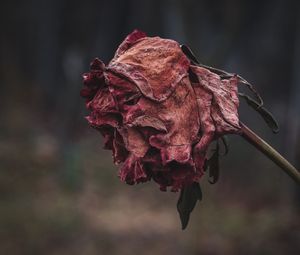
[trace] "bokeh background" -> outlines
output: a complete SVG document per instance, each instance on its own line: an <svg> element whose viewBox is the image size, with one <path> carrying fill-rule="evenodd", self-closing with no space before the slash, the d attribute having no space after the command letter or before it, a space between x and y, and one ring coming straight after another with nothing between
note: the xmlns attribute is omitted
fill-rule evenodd
<svg viewBox="0 0 300 255"><path fill-rule="evenodd" d="M202 63L238 73L254 84L281 125L281 132L274 136L259 116L241 102L240 118L276 148L295 165L300 169L300 71L300 1L272 0L267 1L255 0L250 1L228 0L224 1L168 0L126 0L120 1L36 0L18 1L12 0L0 2L1 36L0 85L0 253L5 255L30 254L59 255L130 254L196 254L211 255L284 254L293 255L300 254L300 188L275 165L239 137L230 136L230 155L221 158L221 179L216 185L209 185L205 176L201 183L204 195L203 201L197 205L191 217L188 229L181 231L179 218L176 209L178 193L160 192L157 185L153 182L135 186L128 186L117 179L117 167L113 165L110 153L102 149L102 139L99 133L89 127L85 119L84 100L79 97L81 74L89 69L89 63L95 56L107 63L123 38L135 28L141 29L150 35L171 38L190 46Z"/></svg>

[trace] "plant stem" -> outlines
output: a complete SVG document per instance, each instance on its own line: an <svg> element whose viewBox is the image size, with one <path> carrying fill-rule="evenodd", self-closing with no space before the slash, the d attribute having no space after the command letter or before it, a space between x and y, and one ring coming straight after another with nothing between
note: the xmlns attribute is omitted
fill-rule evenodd
<svg viewBox="0 0 300 255"><path fill-rule="evenodd" d="M292 165L278 152L271 146L256 134L244 124L240 122L240 124L242 132L242 137L244 138L264 154L276 164L290 176L296 183L300 184L300 172Z"/></svg>

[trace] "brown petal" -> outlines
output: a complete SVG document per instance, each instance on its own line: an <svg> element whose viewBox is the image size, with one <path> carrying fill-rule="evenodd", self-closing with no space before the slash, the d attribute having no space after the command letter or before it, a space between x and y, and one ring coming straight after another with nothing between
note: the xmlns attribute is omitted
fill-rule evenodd
<svg viewBox="0 0 300 255"><path fill-rule="evenodd" d="M237 92L237 79L238 78L234 77L228 80L221 80L219 76L215 74L204 68L196 66L191 65L191 69L193 73L197 75L199 82L200 89L198 91L202 88L212 95L213 99L212 115L213 119L217 121L216 127L218 132L225 133L236 133L240 130L238 114L237 110L239 103ZM198 94L197 96L201 101L201 98Z"/></svg>
<svg viewBox="0 0 300 255"><path fill-rule="evenodd" d="M166 127L162 121L157 118L149 116L142 115L134 119L134 120L131 125L133 126L142 127L151 127L159 131L166 132L168 132L167 131Z"/></svg>
<svg viewBox="0 0 300 255"><path fill-rule="evenodd" d="M107 68L108 71L124 76L135 84L146 97L158 101L162 101L169 97L177 85L183 78L187 76L187 72L189 67L189 61L181 50L179 44L172 40L163 39L158 37L145 37L135 42L134 47L130 47L120 55L118 54L110 63Z"/></svg>
<svg viewBox="0 0 300 255"><path fill-rule="evenodd" d="M149 146L145 140L142 135L136 128L130 127L123 127L118 130L121 135L122 135L125 145L126 149L134 155L134 156L139 157L144 157L146 153L149 148Z"/></svg>
<svg viewBox="0 0 300 255"><path fill-rule="evenodd" d="M143 167L143 166L138 158L133 155L130 155L124 163L119 172L119 175L120 179L128 184L133 184L147 181L149 178Z"/></svg>
<svg viewBox="0 0 300 255"><path fill-rule="evenodd" d="M104 89L99 89L98 91L92 100L88 103L87 104L87 108L93 111L100 113L113 113L111 112L118 113L117 106L113 97L107 88Z"/></svg>
<svg viewBox="0 0 300 255"><path fill-rule="evenodd" d="M167 147L161 149L161 152L162 162L164 165L172 161L176 161L180 163L187 163L191 158L191 145L189 144L185 145L171 146L167 146Z"/></svg>

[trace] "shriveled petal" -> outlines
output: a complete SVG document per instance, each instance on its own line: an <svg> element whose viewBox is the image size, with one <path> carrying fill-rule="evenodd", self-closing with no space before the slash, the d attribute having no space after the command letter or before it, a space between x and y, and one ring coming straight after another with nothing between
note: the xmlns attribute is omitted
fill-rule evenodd
<svg viewBox="0 0 300 255"><path fill-rule="evenodd" d="M147 116L143 115L134 119L131 124L132 126L141 127L151 127L157 130L157 131L166 132L167 132L167 130L165 124L159 119L151 116Z"/></svg>
<svg viewBox="0 0 300 255"><path fill-rule="evenodd" d="M120 121L120 116L116 114L102 114L97 112L93 112L88 116L86 118L91 126L95 128L97 128L108 125L113 127L117 127L119 125Z"/></svg>
<svg viewBox="0 0 300 255"><path fill-rule="evenodd" d="M201 134L200 139L196 146L195 145L196 154L199 154L201 151L201 157L205 156L206 151L209 145L213 139L215 135L215 124L213 119L211 115L211 112L213 96L210 91L203 87L201 84L194 83L194 90L196 94L197 100L198 112L200 119L200 128ZM202 162L202 159L199 160ZM201 163L199 166L200 167Z"/></svg>
<svg viewBox="0 0 300 255"><path fill-rule="evenodd" d="M238 82L236 76L228 80L225 79L223 80L216 74L204 68L196 66L191 65L191 69L193 73L197 75L199 81L199 85L203 87L207 91L211 93L213 97L213 106L212 114L214 119L218 120L217 126L219 132L235 133L239 132L240 128L238 114L238 110L239 102L237 92L237 86ZM199 99L200 97L197 95ZM223 121L220 120L223 119Z"/></svg>
<svg viewBox="0 0 300 255"><path fill-rule="evenodd" d="M119 175L120 179L128 184L132 185L133 184L147 181L149 178L143 167L143 166L138 158L133 155L130 155L124 163L119 172Z"/></svg>
<svg viewBox="0 0 300 255"><path fill-rule="evenodd" d="M114 133L115 128L112 127L108 125L104 126L98 127L98 129L104 138L104 146L103 148L108 150L112 150L113 148Z"/></svg>
<svg viewBox="0 0 300 255"><path fill-rule="evenodd" d="M116 103L113 97L109 91L107 87L106 89L99 89L96 94L94 98L88 103L87 104L87 108L91 110L92 111L100 113L116 113L118 112Z"/></svg>
<svg viewBox="0 0 300 255"><path fill-rule="evenodd" d="M125 146L127 149L129 151L135 156L140 158L145 156L146 153L149 148L149 146L146 142L142 135L136 128L130 127L123 127L122 129L121 127L118 131L122 136L123 137Z"/></svg>
<svg viewBox="0 0 300 255"><path fill-rule="evenodd" d="M117 53L114 59L110 63L107 68L108 72L116 73L125 77L134 83L138 87L145 97L158 101L162 101L169 97L177 85L183 78L187 76L187 72L190 63L181 50L178 43L172 40L164 39L157 37L149 38L151 37L144 37L135 42L133 47L129 47L126 51L121 51L121 53Z"/></svg>
<svg viewBox="0 0 300 255"><path fill-rule="evenodd" d="M163 165L173 161L176 161L180 163L185 163L191 160L191 145L189 144L186 145L168 146L164 148L161 149L161 153L162 161Z"/></svg>
<svg viewBox="0 0 300 255"><path fill-rule="evenodd" d="M124 162L127 158L129 154L129 153L125 146L123 138L115 128L114 133L114 137L113 141L112 146L113 155L114 163L117 164Z"/></svg>
<svg viewBox="0 0 300 255"><path fill-rule="evenodd" d="M119 77L119 76L112 73L105 73L105 78L107 83L109 87L109 91L115 99L121 111L124 106L124 104L131 104L131 101L136 98L140 97L141 94L139 90L135 85L134 83L128 80L123 77Z"/></svg>
<svg viewBox="0 0 300 255"><path fill-rule="evenodd" d="M166 191L169 186L171 187L171 191L175 192L179 190L183 187L189 185L194 182L198 182L201 177L203 174L202 172L195 169L194 165L189 162L185 164L181 164L177 162L174 161L169 164L165 166L164 167L161 171L157 168L151 173L152 175L153 180L157 182L160 186L161 191Z"/></svg>
<svg viewBox="0 0 300 255"><path fill-rule="evenodd" d="M96 127L100 127L104 125L109 125L115 127L116 127L120 124L122 120L121 116L117 110L117 107L115 102L114 99L110 93L109 94L108 88L103 88L105 89L99 89L98 91L92 100L87 103L87 108L91 110L90 116L86 117L91 126Z"/></svg>
<svg viewBox="0 0 300 255"><path fill-rule="evenodd" d="M91 72L82 74L84 86L82 90L81 88L80 95L83 97L87 99L87 101L90 101L94 96L97 92L99 88L105 85L104 74L103 74L105 67L104 63L100 60L96 58L96 59L91 62L90 66Z"/></svg>

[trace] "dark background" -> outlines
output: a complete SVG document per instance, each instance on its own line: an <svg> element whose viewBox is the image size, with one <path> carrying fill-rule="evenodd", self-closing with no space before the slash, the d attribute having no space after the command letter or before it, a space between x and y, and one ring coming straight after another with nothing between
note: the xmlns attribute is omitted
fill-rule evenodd
<svg viewBox="0 0 300 255"><path fill-rule="evenodd" d="M89 69L89 62L96 56L108 63L117 47L127 34L136 28L143 30L150 36L159 36L173 39L190 46L202 63L238 73L254 84L280 124L281 132L274 136L259 116L241 102L240 115L242 120L277 149L296 166L300 168L300 126L299 122L300 106L300 8L299 1L274 0L266 1L253 0L249 1L230 0L220 1L123 0L97 1L37 0L0 2L1 36L0 63L0 253L12 255L19 254L71 255L88 254L226 254L300 254L300 222L299 187L275 165L239 137L231 136L229 156L222 158L221 179L216 185L209 185L205 176L202 180L204 199L193 212L188 229L181 232L179 219L176 210L177 193L162 193L154 182L129 187L117 179L117 167L113 165L110 154L102 149L102 139L98 133L86 125L84 101L79 96L81 85L81 74Z"/></svg>

